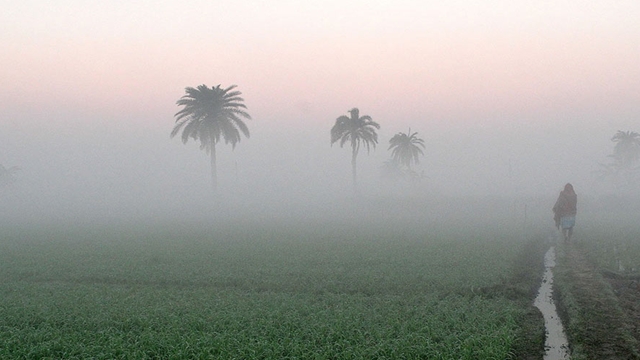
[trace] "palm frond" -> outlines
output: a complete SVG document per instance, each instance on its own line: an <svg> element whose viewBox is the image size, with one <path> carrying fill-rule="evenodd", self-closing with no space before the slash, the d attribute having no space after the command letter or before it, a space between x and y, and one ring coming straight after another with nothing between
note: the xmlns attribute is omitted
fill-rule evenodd
<svg viewBox="0 0 640 360"><path fill-rule="evenodd" d="M618 130L610 140L615 143L612 155L610 155L621 168L627 169L631 167L640 160L640 134L636 132Z"/></svg>
<svg viewBox="0 0 640 360"><path fill-rule="evenodd" d="M393 160L410 168L412 163L419 164L419 157L424 154L423 150L425 147L424 142L425 141L417 137L418 132L411 133L411 129L406 133L398 133L392 137L389 141L390 144L388 150L392 150L392 156Z"/></svg>
<svg viewBox="0 0 640 360"><path fill-rule="evenodd" d="M212 87L203 84L196 87L185 87L185 93L176 103L181 109L174 115L176 123L171 133L172 138L182 131L182 140L185 144L189 139L200 140L202 149L209 149L221 139L233 146L239 141L240 133L249 138L249 129L243 120L251 119L240 91L234 90L238 85L232 85L224 89L219 85Z"/></svg>

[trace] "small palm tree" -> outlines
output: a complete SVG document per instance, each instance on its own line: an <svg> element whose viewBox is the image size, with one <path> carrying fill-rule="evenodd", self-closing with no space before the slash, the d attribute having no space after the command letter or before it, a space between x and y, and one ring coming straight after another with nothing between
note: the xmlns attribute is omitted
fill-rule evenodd
<svg viewBox="0 0 640 360"><path fill-rule="evenodd" d="M635 132L627 131L619 131L612 137L611 141L616 142L612 156L613 157L618 167L622 169L627 169L630 167L640 159L640 134Z"/></svg>
<svg viewBox="0 0 640 360"><path fill-rule="evenodd" d="M186 87L185 94L176 103L184 108L175 114L176 124L171 133L171 139L182 130L181 138L184 144L190 139L200 140L200 147L210 154L212 185L215 192L217 188L216 144L222 139L234 148L241 139L241 133L249 138L249 131L242 119L251 119L250 115L245 111L246 107L240 91L234 91L236 84L223 89L219 85L210 88L205 85L201 85L196 88Z"/></svg>
<svg viewBox="0 0 640 360"><path fill-rule="evenodd" d="M366 147L368 153L371 147L375 148L378 141L376 130L380 128L379 124L373 121L371 117L367 115L361 116L358 108L354 108L348 111L350 116L343 115L337 118L335 123L330 132L332 145L339 141L342 148L346 142L350 142L352 153L352 167L353 185L355 189L357 183L356 162L356 157L362 144Z"/></svg>
<svg viewBox="0 0 640 360"><path fill-rule="evenodd" d="M417 132L411 133L410 129L406 134L401 132L393 136L389 141L390 145L388 149L392 149L392 158L394 162L406 166L410 171L412 163L419 164L419 156L424 155L423 150L425 147L424 140L417 137Z"/></svg>
<svg viewBox="0 0 640 360"><path fill-rule="evenodd" d="M630 131L618 131L611 139L615 144L612 155L607 156L614 160L607 164L599 164L599 168L595 173L601 180L609 179L617 189L621 190L637 188L638 181L640 173L640 167L634 166L640 159L640 134Z"/></svg>

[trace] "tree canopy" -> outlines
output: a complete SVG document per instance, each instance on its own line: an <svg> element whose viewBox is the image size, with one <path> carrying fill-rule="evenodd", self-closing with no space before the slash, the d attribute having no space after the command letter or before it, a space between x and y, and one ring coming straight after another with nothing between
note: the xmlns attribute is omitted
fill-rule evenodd
<svg viewBox="0 0 640 360"><path fill-rule="evenodd" d="M399 132L389 140L390 145L388 149L392 151L392 158L394 162L405 166L410 169L412 163L416 164L419 163L419 157L424 155L423 149L425 148L424 141L423 139L417 137L418 132L411 133L411 129L406 133Z"/></svg>

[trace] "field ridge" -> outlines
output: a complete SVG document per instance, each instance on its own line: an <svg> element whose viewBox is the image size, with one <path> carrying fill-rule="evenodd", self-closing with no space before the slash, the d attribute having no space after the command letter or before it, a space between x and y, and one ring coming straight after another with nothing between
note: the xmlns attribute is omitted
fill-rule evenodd
<svg viewBox="0 0 640 360"><path fill-rule="evenodd" d="M559 248L558 264L555 271L556 282L557 286L554 292L560 314L564 324L572 353L572 359L640 359L640 353L638 349L638 342L631 334L629 321L608 281L604 279L599 270L587 257L579 244L563 244Z"/></svg>

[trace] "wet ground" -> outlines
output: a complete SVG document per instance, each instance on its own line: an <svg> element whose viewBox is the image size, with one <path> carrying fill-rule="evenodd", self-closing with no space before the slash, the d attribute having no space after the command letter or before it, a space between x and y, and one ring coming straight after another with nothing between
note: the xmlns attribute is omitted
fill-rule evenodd
<svg viewBox="0 0 640 360"><path fill-rule="evenodd" d="M553 297L553 274L552 270L555 266L555 247L551 246L545 255L545 270L540 288L537 296L534 302L534 306L538 308L543 315L546 329L545 350L544 360L557 360L568 359L568 343L560 317L558 315L555 303Z"/></svg>

